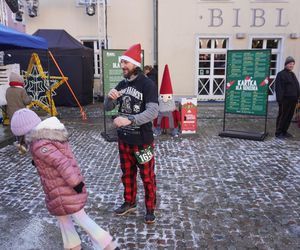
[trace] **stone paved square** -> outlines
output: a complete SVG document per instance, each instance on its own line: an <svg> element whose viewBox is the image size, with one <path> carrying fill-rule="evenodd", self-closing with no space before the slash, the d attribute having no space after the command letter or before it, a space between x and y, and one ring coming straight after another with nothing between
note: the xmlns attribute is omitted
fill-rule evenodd
<svg viewBox="0 0 300 250"><path fill-rule="evenodd" d="M100 133L103 129L100 108L90 107L89 121L85 122L78 117L68 116L68 112L61 117L70 134L70 142L86 180L89 196L86 211L92 217L105 229L110 231L122 249L281 249L300 249L300 130L295 123L290 124L294 138L287 140L274 139L274 129L276 108L273 104L268 121L268 130L270 134L265 141L256 141L219 137L218 133L222 130L222 111L219 105L199 104L198 134L173 138L166 134L155 140L157 187L157 224L148 226L142 222L145 210L143 185L138 177L138 208L136 212L122 217L115 216L113 210L123 202L123 189L120 179L121 173L116 142L106 142ZM12 225L1 225L0 238L1 249L62 249L62 242L55 218L49 215L44 205L44 197L35 168L31 164L30 154L22 157L16 153L14 146L10 145L0 149L1 168L0 181L2 187L0 191L0 218L5 223L12 222ZM262 121L258 119L231 118L227 125L254 129ZM92 249L88 237L78 228L85 249ZM22 220L27 221L27 225L22 224Z"/></svg>

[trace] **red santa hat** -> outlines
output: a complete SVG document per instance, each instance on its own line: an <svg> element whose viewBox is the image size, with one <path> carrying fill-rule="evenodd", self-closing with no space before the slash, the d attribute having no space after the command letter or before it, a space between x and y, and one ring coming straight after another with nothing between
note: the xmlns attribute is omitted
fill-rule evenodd
<svg viewBox="0 0 300 250"><path fill-rule="evenodd" d="M173 92L171 80L170 76L169 71L168 65L166 63L164 70L162 81L160 88L160 94L173 94Z"/></svg>
<svg viewBox="0 0 300 250"><path fill-rule="evenodd" d="M120 58L120 60L124 60L130 62L135 65L139 67L141 67L141 46L140 44L136 44L132 46L127 50L126 50Z"/></svg>

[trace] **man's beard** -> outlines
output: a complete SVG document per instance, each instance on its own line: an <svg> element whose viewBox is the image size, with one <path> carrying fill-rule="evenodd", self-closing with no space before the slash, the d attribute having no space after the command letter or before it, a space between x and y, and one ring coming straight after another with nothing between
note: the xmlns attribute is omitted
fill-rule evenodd
<svg viewBox="0 0 300 250"><path fill-rule="evenodd" d="M135 68L131 70L129 70L128 68L127 73L122 72L124 73L123 74L124 78L128 79L132 78L130 77L136 74L136 69Z"/></svg>
<svg viewBox="0 0 300 250"><path fill-rule="evenodd" d="M173 112L176 108L174 100L168 100L167 102L163 102L163 100L159 99L159 111L162 112Z"/></svg>

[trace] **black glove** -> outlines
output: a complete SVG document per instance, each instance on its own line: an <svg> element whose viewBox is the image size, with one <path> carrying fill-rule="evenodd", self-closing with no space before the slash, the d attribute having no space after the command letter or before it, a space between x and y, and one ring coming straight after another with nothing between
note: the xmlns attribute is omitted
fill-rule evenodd
<svg viewBox="0 0 300 250"><path fill-rule="evenodd" d="M33 166L36 166L34 160L32 160L31 163Z"/></svg>
<svg viewBox="0 0 300 250"><path fill-rule="evenodd" d="M73 188L77 193L81 193L83 188L85 184L82 182L81 181L78 185Z"/></svg>

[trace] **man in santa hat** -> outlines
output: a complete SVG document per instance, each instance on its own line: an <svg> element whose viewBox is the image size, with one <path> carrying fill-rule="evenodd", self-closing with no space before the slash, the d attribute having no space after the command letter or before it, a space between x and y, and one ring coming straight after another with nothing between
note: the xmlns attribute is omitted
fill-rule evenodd
<svg viewBox="0 0 300 250"><path fill-rule="evenodd" d="M178 126L178 124L180 120L180 115L176 108L175 102L173 96L173 92L170 75L168 65L165 65L162 81L160 89L159 102L159 112L157 120L154 121L155 128L154 131L155 136L157 136L161 135L161 130L170 128L171 130L171 135L175 137L178 137L179 133Z"/></svg>
<svg viewBox="0 0 300 250"><path fill-rule="evenodd" d="M154 151L152 127L152 120L156 118L158 113L158 98L157 89L153 81L146 77L141 69L141 44L135 44L122 54L120 58L121 67L125 79L118 83L116 87L110 91L105 99L104 106L107 111L112 110L117 105L119 105L118 111L118 115L114 120L114 124L117 128L119 153L122 173L122 181L124 188L124 203L114 212L118 215L124 215L136 209L136 198L137 188L136 177L138 168L144 185L145 193L145 204L146 208L145 223L150 224L155 223L155 216L154 212L156 205L156 184L154 168Z"/></svg>

